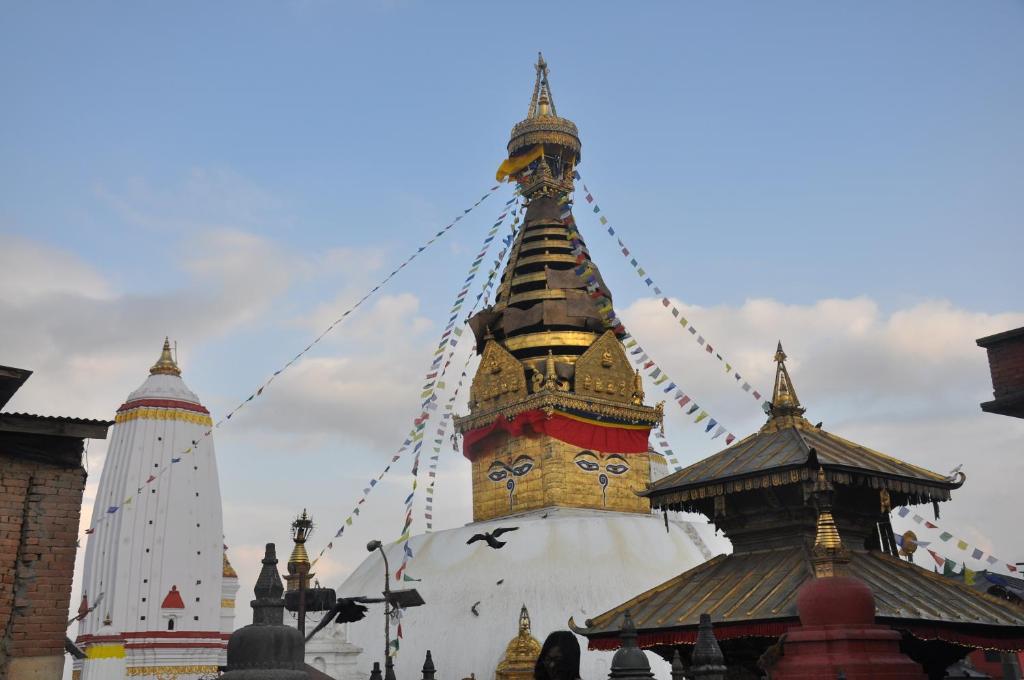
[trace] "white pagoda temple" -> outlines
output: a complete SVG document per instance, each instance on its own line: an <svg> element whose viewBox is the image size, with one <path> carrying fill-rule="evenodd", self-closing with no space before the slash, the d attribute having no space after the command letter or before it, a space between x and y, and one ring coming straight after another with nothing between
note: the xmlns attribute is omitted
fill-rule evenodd
<svg viewBox="0 0 1024 680"><path fill-rule="evenodd" d="M206 434L212 426L211 415L180 377L180 371L166 339L161 355L143 384L118 409L93 511L93 521L85 556L81 613L93 608L80 623L76 642L88 658L74 663L74 680L119 680L123 677L188 680L214 674L226 660L226 644L232 630L238 578L227 559L223 538L221 499L212 437Z"/></svg>

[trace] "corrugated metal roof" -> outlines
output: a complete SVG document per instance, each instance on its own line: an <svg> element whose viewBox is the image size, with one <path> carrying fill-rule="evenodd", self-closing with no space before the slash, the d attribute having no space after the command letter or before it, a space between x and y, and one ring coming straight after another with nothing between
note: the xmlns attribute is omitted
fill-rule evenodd
<svg viewBox="0 0 1024 680"><path fill-rule="evenodd" d="M108 428L113 425L113 421L109 421L68 417L48 416L24 413L0 413L0 430L11 432L19 432L33 434L56 434L62 436L84 438L106 438Z"/></svg>
<svg viewBox="0 0 1024 680"><path fill-rule="evenodd" d="M804 548L795 546L714 558L590 620L579 632L589 637L614 637L618 635L624 613L629 610L639 633L647 633L670 629L696 628L701 613L709 613L716 624L751 623L797 619L796 596L801 584L813 575L809 552ZM850 553L849 573L865 581L875 595L877 617L882 621L895 624L904 621L951 624L1024 627L1024 611L1010 603L987 595L909 563L875 551L854 551Z"/></svg>
<svg viewBox="0 0 1024 680"><path fill-rule="evenodd" d="M764 429L717 453L658 481L647 493L655 496L660 492L700 486L726 480L759 475L770 472L807 466L813 449L819 464L827 470L838 470L904 480L945 489L956 488L959 484L944 476L857 444L808 424L804 426L790 426L772 430Z"/></svg>

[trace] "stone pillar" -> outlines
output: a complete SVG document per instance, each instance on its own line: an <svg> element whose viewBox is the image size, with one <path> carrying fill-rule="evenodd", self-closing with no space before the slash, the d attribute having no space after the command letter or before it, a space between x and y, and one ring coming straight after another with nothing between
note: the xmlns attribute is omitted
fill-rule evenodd
<svg viewBox="0 0 1024 680"><path fill-rule="evenodd" d="M614 654L609 675L609 679L650 680L654 677L645 654L639 647L637 643L637 635L634 623L627 610L619 635L621 647Z"/></svg>
<svg viewBox="0 0 1024 680"><path fill-rule="evenodd" d="M278 562L274 544L268 542L261 572L254 589L255 599L251 601L253 612L253 623L233 632L228 644L227 659L228 671L221 680L308 680L308 675L304 669L304 639L297 629L283 624L284 600L282 596L284 589L276 566Z"/></svg>
<svg viewBox="0 0 1024 680"><path fill-rule="evenodd" d="M422 672L422 680L435 680L436 670L432 658L431 651L427 650Z"/></svg>
<svg viewBox="0 0 1024 680"><path fill-rule="evenodd" d="M685 671L678 648L675 648L671 664L671 680L686 680Z"/></svg>
<svg viewBox="0 0 1024 680"><path fill-rule="evenodd" d="M690 678L694 680L724 680L727 669L724 663L724 657L713 632L710 615L705 613L700 615L698 634L691 660Z"/></svg>

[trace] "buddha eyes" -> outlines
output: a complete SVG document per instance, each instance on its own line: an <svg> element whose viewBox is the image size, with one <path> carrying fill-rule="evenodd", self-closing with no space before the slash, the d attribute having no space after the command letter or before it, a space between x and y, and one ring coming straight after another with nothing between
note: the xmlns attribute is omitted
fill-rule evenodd
<svg viewBox="0 0 1024 680"><path fill-rule="evenodd" d="M528 460L519 464L512 468L512 471L515 476L520 476L524 475L530 471L533 467L533 462Z"/></svg>
<svg viewBox="0 0 1024 680"><path fill-rule="evenodd" d="M494 482L500 482L511 476L519 477L527 474L533 469L534 465L533 459L523 456L516 460L514 465L510 466L500 461L495 461L491 466L487 474L488 478Z"/></svg>
<svg viewBox="0 0 1024 680"><path fill-rule="evenodd" d="M629 471L630 468L621 455L615 454L611 454L605 459L603 459L603 467L605 471L613 475L621 475ZM574 461L577 466L582 470L589 473L598 471L602 468L602 464L598 460L592 453L586 451L579 453Z"/></svg>

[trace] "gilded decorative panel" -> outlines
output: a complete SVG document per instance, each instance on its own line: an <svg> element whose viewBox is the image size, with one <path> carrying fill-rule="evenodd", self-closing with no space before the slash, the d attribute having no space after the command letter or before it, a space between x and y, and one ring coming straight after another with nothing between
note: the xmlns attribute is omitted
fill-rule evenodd
<svg viewBox="0 0 1024 680"><path fill-rule="evenodd" d="M580 395L600 396L606 399L628 403L634 403L635 375L624 349L612 331L608 330L596 340L590 348L580 356L576 363L575 392Z"/></svg>
<svg viewBox="0 0 1024 680"><path fill-rule="evenodd" d="M487 341L482 354L480 363L471 385L470 400L473 410L488 410L524 399L527 395L525 372L519 361L493 339Z"/></svg>
<svg viewBox="0 0 1024 680"><path fill-rule="evenodd" d="M500 432L481 443L481 449L472 464L474 520L481 521L551 506L603 509L627 512L647 513L651 510L648 500L635 493L644 489L650 478L649 454L628 454L608 453L585 450L545 435L511 437L508 433Z"/></svg>

